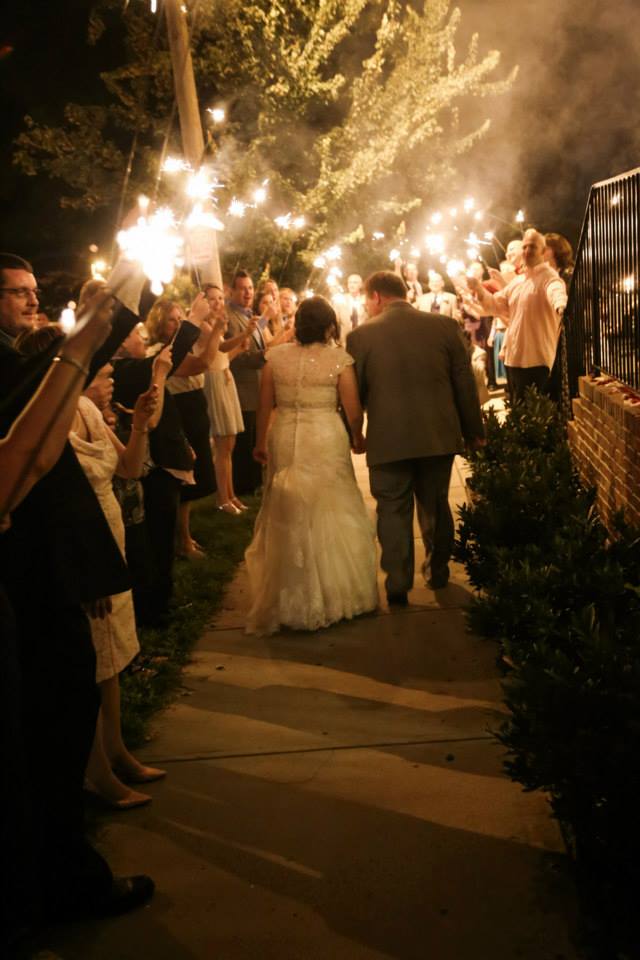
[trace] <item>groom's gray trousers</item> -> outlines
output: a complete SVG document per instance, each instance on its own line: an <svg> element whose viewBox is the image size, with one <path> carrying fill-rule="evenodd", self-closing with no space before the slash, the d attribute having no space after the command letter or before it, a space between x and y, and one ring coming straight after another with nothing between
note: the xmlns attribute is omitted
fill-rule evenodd
<svg viewBox="0 0 640 960"><path fill-rule="evenodd" d="M388 594L406 593L412 589L414 576L414 543L413 532L414 496L418 507L418 519L424 543L431 576L437 578L448 576L448 564L454 544L454 523L448 501L448 491L454 455L442 455L395 461L378 465L370 465L370 489L377 502L377 531L382 550L381 565L386 575L386 590Z"/></svg>

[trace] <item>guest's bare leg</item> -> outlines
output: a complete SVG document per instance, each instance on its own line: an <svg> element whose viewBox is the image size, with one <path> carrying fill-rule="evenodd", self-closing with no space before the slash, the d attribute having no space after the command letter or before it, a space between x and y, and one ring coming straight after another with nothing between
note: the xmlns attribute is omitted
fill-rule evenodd
<svg viewBox="0 0 640 960"><path fill-rule="evenodd" d="M102 704L102 736L105 755L111 769L116 771L119 776L126 781L133 782L146 782L153 779L158 779L164 775L164 771L144 766L128 750L123 740L121 726L121 705L119 679L117 675L104 681L100 685Z"/></svg>
<svg viewBox="0 0 640 960"><path fill-rule="evenodd" d="M103 735L102 707L98 717L94 739L86 771L86 777L87 787L109 805L126 809L129 806L138 806L148 802L150 797L132 790L117 777L113 771L105 750Z"/></svg>

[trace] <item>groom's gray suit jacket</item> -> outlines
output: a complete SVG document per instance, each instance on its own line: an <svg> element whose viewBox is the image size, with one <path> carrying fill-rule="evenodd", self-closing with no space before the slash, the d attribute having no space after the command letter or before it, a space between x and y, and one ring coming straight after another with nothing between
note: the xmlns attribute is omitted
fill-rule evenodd
<svg viewBox="0 0 640 960"><path fill-rule="evenodd" d="M458 453L463 450L463 441L484 435L481 411L468 352L457 323L448 317L418 311L406 302L397 300L379 315L350 333L346 345L348 352L354 357L362 405L367 410L367 464L371 466L402 460Z"/></svg>

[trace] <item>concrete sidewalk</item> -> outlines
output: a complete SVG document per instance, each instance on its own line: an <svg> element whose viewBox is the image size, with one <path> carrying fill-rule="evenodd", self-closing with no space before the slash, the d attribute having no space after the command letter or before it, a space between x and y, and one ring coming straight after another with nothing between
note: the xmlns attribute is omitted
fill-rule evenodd
<svg viewBox="0 0 640 960"><path fill-rule="evenodd" d="M501 700L493 646L466 632L463 608L469 594L462 569L455 567L450 586L436 594L416 580L409 609L390 614L387 610L313 634L284 633L270 638L245 638L242 629L248 594L244 570L240 568L219 617L201 639L184 677L185 695L160 718L144 760L167 765L167 781L152 785L154 804L109 821L102 839L111 864L119 873L149 872L157 882L157 895L150 907L116 920L61 929L46 940L66 960L312 960L468 960L561 960L578 956L570 940L577 913L571 884L558 867L559 835L542 796L525 794L502 775L500 750L487 731L500 720ZM464 500L462 466L457 462L450 492L453 504ZM366 470L360 457L356 470L369 504ZM417 541L418 569L423 554Z"/></svg>

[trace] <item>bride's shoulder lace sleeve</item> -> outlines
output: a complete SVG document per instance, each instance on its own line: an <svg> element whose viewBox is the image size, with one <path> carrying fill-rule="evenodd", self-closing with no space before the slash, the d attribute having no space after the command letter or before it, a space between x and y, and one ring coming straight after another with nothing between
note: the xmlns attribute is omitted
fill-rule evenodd
<svg viewBox="0 0 640 960"><path fill-rule="evenodd" d="M354 364L354 359L342 346L337 346L334 351L336 355L335 360L338 367L338 373L342 372L345 368Z"/></svg>

